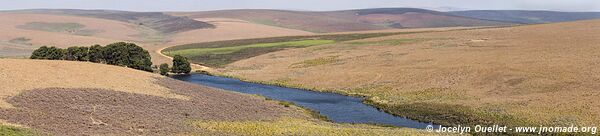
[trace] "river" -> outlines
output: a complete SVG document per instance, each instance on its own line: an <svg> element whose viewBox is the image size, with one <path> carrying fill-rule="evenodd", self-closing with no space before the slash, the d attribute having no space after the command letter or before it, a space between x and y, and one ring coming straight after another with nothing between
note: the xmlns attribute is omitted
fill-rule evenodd
<svg viewBox="0 0 600 136"><path fill-rule="evenodd" d="M364 104L362 98L348 96L332 93L318 92L307 90L281 87L254 83L246 82L235 79L223 77L211 76L200 74L192 74L190 75L174 76L175 79L216 88L238 92L248 94L257 94L275 100L291 102L296 105L316 111L330 120L337 123L356 123L375 124L390 125L399 127L403 127L423 129L432 123L424 123L405 118L392 115L381 111L374 107Z"/></svg>

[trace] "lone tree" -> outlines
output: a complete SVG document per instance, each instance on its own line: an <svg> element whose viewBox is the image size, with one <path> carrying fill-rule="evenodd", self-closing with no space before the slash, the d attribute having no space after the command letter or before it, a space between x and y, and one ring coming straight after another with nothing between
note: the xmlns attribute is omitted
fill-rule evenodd
<svg viewBox="0 0 600 136"><path fill-rule="evenodd" d="M164 63L159 66L160 74L164 76L168 76L169 69L169 65L165 63Z"/></svg>
<svg viewBox="0 0 600 136"><path fill-rule="evenodd" d="M65 55L65 51L63 49L57 48L53 46L54 47L51 47L43 46L33 51L32 55L29 57L32 59L38 59L55 60L59 60L64 59Z"/></svg>
<svg viewBox="0 0 600 136"><path fill-rule="evenodd" d="M173 59L173 64L172 71L173 73L182 74L189 74L191 71L191 66L187 59L187 58L184 57L179 55L175 55Z"/></svg>

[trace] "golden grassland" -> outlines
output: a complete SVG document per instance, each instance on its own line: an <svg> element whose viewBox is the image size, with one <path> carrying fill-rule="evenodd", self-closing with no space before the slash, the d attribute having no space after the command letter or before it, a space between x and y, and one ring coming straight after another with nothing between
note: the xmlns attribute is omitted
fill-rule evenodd
<svg viewBox="0 0 600 136"><path fill-rule="evenodd" d="M323 90L330 90L346 94L368 96L370 104L376 105L389 112L423 120L431 120L449 124L462 123L492 122L513 125L600 125L600 92L598 91L600 78L600 58L597 54L600 50L600 20L585 21L512 27L423 33L382 37L297 49L291 49L267 54L233 63L220 73L246 79ZM356 43L378 43L376 44L362 44L356 47ZM335 56L335 62L330 61L331 56ZM415 111L403 112L403 110L414 109Z"/></svg>
<svg viewBox="0 0 600 136"><path fill-rule="evenodd" d="M181 99L187 99L187 97L170 93L170 90L154 83L159 78L164 78L158 75L141 71L134 70L127 68L115 66L81 62L59 61L31 60L21 59L0 59L0 83L3 83L0 87L0 108L13 108L12 105L6 102L7 99L20 93L27 90L43 88L100 88L132 93L142 94L172 98ZM19 124L15 124L0 120L0 125L1 134L12 134L16 135L29 134L28 130L28 126L23 126Z"/></svg>

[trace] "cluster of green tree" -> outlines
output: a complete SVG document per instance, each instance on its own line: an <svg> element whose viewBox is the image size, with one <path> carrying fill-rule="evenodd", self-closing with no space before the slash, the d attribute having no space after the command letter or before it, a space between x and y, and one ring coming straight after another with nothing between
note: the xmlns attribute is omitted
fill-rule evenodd
<svg viewBox="0 0 600 136"><path fill-rule="evenodd" d="M62 49L54 47L49 47L43 46L38 49L35 50L32 54L30 58L33 59L41 59L54 60L58 60L63 59L65 55L65 51Z"/></svg>
<svg viewBox="0 0 600 136"><path fill-rule="evenodd" d="M159 68L160 74L167 76L169 71L173 73L180 74L187 74L191 72L191 66L188 60L184 57L179 55L175 55L173 59L173 64L172 68L169 68L169 65L165 63L160 65Z"/></svg>
<svg viewBox="0 0 600 136"><path fill-rule="evenodd" d="M153 71L151 67L152 64L150 55L147 51L133 43L118 42L103 47L99 45L95 45L90 47L70 47L66 49L62 49L54 47L49 47L43 46L33 52L30 58L33 59L61 60L80 61L88 61L96 63L103 63L113 65L123 66L136 69L141 70L152 72Z"/></svg>

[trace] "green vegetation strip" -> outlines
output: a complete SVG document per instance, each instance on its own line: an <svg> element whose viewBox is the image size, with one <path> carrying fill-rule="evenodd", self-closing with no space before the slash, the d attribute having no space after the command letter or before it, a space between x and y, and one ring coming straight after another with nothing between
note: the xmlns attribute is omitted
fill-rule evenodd
<svg viewBox="0 0 600 136"><path fill-rule="evenodd" d="M288 48L296 48L312 46L333 43L336 41L330 40L302 40L298 41L277 42L269 43L262 43L245 45L235 46L208 47L206 48L196 48L162 52L170 56L180 55L189 58L189 60L195 63L200 64L207 65L213 67L221 67L227 64L240 60L253 57L271 52L277 51Z"/></svg>
<svg viewBox="0 0 600 136"><path fill-rule="evenodd" d="M4 126L0 125L0 135L3 136L29 136L34 135L31 131L23 129L10 126Z"/></svg>
<svg viewBox="0 0 600 136"><path fill-rule="evenodd" d="M52 32L73 32L81 29L85 27L84 25L77 23L63 23L45 22L30 22L23 25L18 26L18 28L26 29L31 30L36 30Z"/></svg>
<svg viewBox="0 0 600 136"><path fill-rule="evenodd" d="M336 41L330 40L302 40L300 41L279 42L273 43L263 43L247 45L237 46L226 47L208 48L199 48L179 50L175 51L169 51L164 53L168 55L170 56L179 55L181 55L191 57L209 54L228 54L238 52L244 49L251 48L278 48L301 47L305 47L309 46L327 44L333 43Z"/></svg>
<svg viewBox="0 0 600 136"><path fill-rule="evenodd" d="M341 60L337 58L340 56L329 56L331 57L319 58L310 60L306 60L302 62L298 63L295 63L290 66L292 68L304 68L316 66L329 64L341 61Z"/></svg>
<svg viewBox="0 0 600 136"><path fill-rule="evenodd" d="M377 41L361 42L351 42L348 44L355 45L394 45L392 46L407 44L405 43L410 43L420 41L416 39L392 39L390 40Z"/></svg>
<svg viewBox="0 0 600 136"><path fill-rule="evenodd" d="M90 36L100 32L102 32L102 30L94 30L84 29L85 25L77 23L65 23L45 22L30 22L23 25L17 26L17 28L31 30L43 31L52 32L67 33L77 35L86 36Z"/></svg>
<svg viewBox="0 0 600 136"><path fill-rule="evenodd" d="M338 42L377 37L388 36L402 34L421 33L423 32L394 32L392 33L375 33L353 34L338 34L324 35L302 36L292 36L280 37L264 38L248 39L234 40L222 41L199 43L195 43L176 46L168 48L162 51L166 52L180 50L188 49L203 48L209 48L226 47L246 45L262 43L267 43L286 42L290 41L311 40L332 40Z"/></svg>

